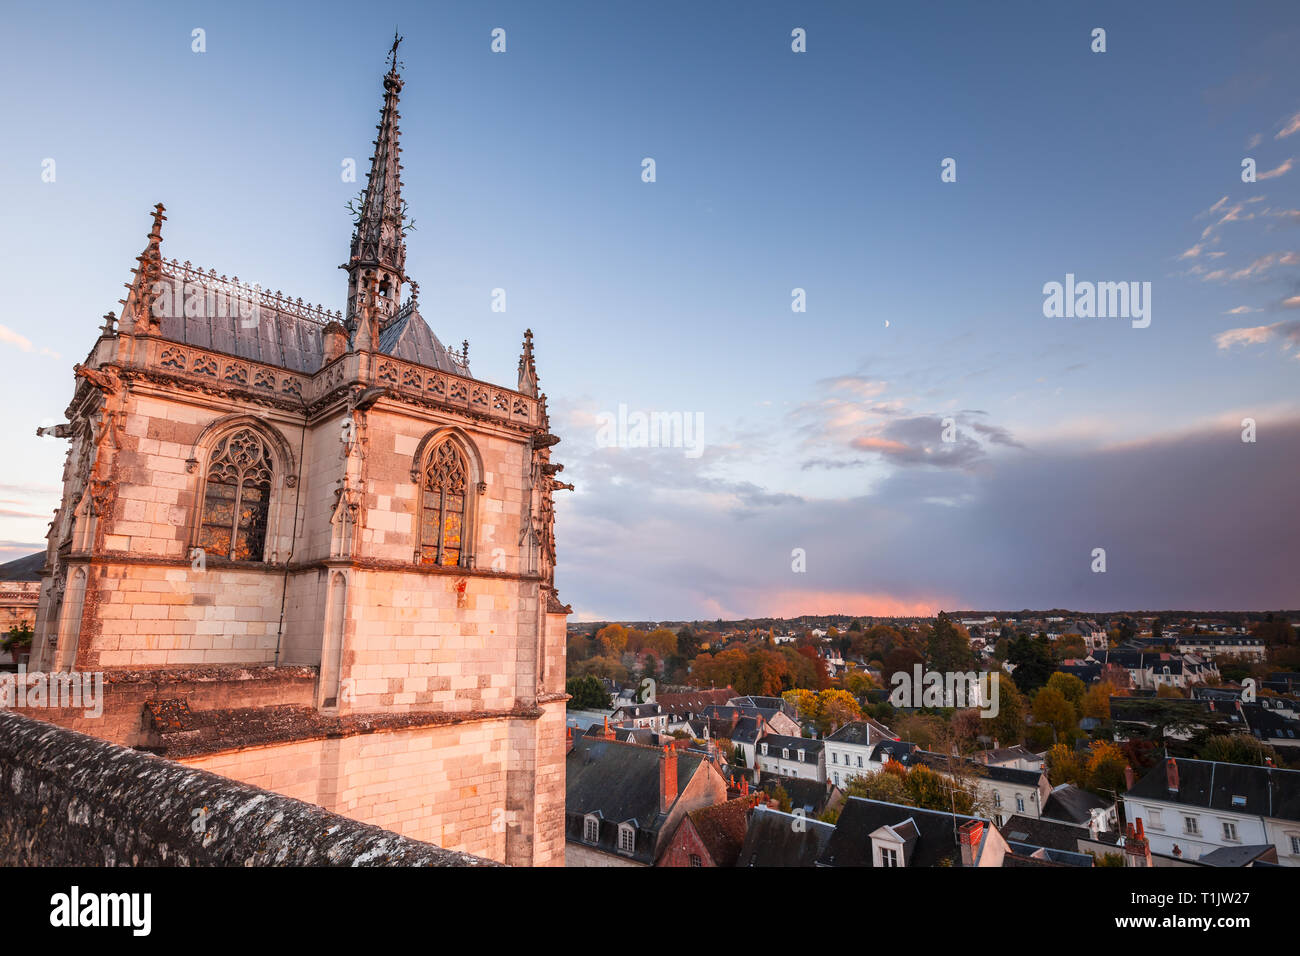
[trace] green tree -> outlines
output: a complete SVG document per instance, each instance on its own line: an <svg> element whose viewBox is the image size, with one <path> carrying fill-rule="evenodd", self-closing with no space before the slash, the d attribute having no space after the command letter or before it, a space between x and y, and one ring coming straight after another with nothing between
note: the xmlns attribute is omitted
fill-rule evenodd
<svg viewBox="0 0 1300 956"><path fill-rule="evenodd" d="M601 681L597 677L590 675L578 677L571 677L566 682L566 693L571 696L568 707L578 709L608 710L610 703L609 695Z"/></svg>
<svg viewBox="0 0 1300 956"><path fill-rule="evenodd" d="M930 632L927 644L927 655L930 668L945 673L967 671L973 667L974 659L970 646L969 635L961 625L953 623L946 613L940 611Z"/></svg>
<svg viewBox="0 0 1300 956"><path fill-rule="evenodd" d="M1246 734L1219 734L1209 736L1200 750L1201 759L1224 763L1266 766L1270 758L1277 766L1277 755L1273 748Z"/></svg>
<svg viewBox="0 0 1300 956"><path fill-rule="evenodd" d="M1026 636L1019 636L1010 646L1006 661L1015 667L1012 676L1020 692L1030 694L1044 686L1054 670L1054 661L1050 646L1045 638Z"/></svg>

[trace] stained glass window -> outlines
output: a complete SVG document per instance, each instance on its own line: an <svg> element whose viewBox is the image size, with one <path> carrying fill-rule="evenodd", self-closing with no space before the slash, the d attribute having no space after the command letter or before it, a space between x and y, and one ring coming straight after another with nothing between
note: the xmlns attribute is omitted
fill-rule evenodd
<svg viewBox="0 0 1300 956"><path fill-rule="evenodd" d="M245 428L230 434L214 448L208 467L199 544L207 553L235 560L263 561L268 518L273 464L265 439L254 430Z"/></svg>
<svg viewBox="0 0 1300 956"><path fill-rule="evenodd" d="M464 456L455 442L448 438L434 448L424 473L420 531L420 563L454 566L461 564L466 499L467 467Z"/></svg>

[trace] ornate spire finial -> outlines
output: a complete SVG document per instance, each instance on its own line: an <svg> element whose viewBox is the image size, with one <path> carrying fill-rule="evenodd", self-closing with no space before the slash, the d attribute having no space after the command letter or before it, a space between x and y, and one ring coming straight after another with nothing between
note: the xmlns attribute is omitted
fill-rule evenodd
<svg viewBox="0 0 1300 956"><path fill-rule="evenodd" d="M149 238L156 243L160 243L161 239L161 223L167 219L165 215L165 206L160 202L155 205L153 216L153 226Z"/></svg>
<svg viewBox="0 0 1300 956"><path fill-rule="evenodd" d="M160 317L155 312L154 305L162 275L161 238L161 223L166 220L164 205L160 202L155 205L152 217L152 224L146 247L138 257L135 279L128 297L130 302L128 309L133 318L131 329L136 334L152 334L160 327Z"/></svg>
<svg viewBox="0 0 1300 956"><path fill-rule="evenodd" d="M533 397L537 396L538 377L535 365L533 350L533 334L530 329L525 329L523 346L518 368L518 391Z"/></svg>
<svg viewBox="0 0 1300 956"><path fill-rule="evenodd" d="M395 27L394 40L390 52L390 73L397 73L397 51L398 47L404 38L399 35Z"/></svg>
<svg viewBox="0 0 1300 956"><path fill-rule="evenodd" d="M377 281L379 296L374 304L382 326L396 314L406 280L404 233L414 225L407 222L405 204L401 197L401 171L398 123L398 99L404 83L397 73L397 50L402 38L396 31L390 53L392 68L383 80L384 100L366 188L348 207L356 218L348 262L341 267L350 273L346 324L350 330L355 329L363 301L372 280Z"/></svg>

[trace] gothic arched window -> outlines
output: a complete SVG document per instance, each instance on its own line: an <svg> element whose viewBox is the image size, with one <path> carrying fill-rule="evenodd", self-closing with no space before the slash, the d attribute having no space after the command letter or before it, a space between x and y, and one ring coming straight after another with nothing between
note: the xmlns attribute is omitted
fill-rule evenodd
<svg viewBox="0 0 1300 956"><path fill-rule="evenodd" d="M454 566L462 564L468 471L466 459L456 442L451 439L445 439L433 449L423 473L420 527L420 563Z"/></svg>
<svg viewBox="0 0 1300 956"><path fill-rule="evenodd" d="M242 428L222 439L213 450L208 465L200 529L199 547L208 553L233 560L263 561L268 521L271 485L274 468L267 440L254 429Z"/></svg>

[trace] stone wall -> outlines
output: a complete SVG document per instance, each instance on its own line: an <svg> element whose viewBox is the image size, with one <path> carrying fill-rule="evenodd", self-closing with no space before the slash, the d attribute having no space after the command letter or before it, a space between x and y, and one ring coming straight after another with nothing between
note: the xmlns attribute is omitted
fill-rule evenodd
<svg viewBox="0 0 1300 956"><path fill-rule="evenodd" d="M563 700L545 707L540 718L498 718L292 741L178 758L184 764L290 796L415 839L515 865L564 865L563 833L564 779L562 756L551 751L562 746Z"/></svg>
<svg viewBox="0 0 1300 956"><path fill-rule="evenodd" d="M0 713L0 865L145 866L333 865L346 866L490 866L489 861L444 849L330 813L316 806L12 713Z"/></svg>

